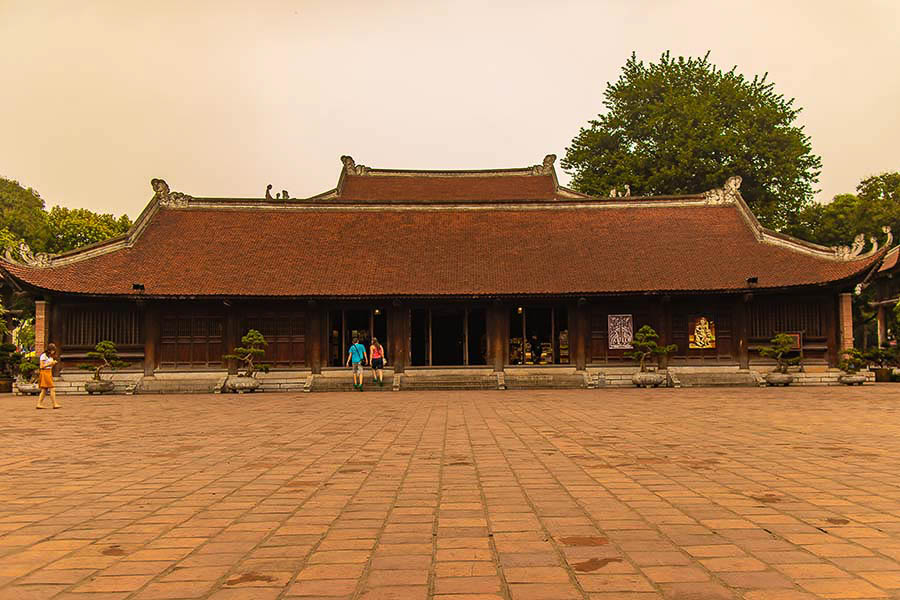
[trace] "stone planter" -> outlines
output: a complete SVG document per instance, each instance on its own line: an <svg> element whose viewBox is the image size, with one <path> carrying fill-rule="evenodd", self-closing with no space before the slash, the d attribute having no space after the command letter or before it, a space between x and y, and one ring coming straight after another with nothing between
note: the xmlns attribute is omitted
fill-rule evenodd
<svg viewBox="0 0 900 600"><path fill-rule="evenodd" d="M883 368L879 368L871 369L875 374L875 382L890 382L893 369L892 367L885 367Z"/></svg>
<svg viewBox="0 0 900 600"><path fill-rule="evenodd" d="M765 375L765 380L769 386L788 386L794 381L794 377L791 373L770 372Z"/></svg>
<svg viewBox="0 0 900 600"><path fill-rule="evenodd" d="M86 381L84 385L86 391L90 394L101 393L99 394L106 393L113 391L115 386L113 382L108 380L92 380Z"/></svg>
<svg viewBox="0 0 900 600"><path fill-rule="evenodd" d="M229 376L226 381L226 389L231 392L242 393L255 391L261 386L260 381L253 377L241 376Z"/></svg>
<svg viewBox="0 0 900 600"><path fill-rule="evenodd" d="M839 376L838 381L845 385L862 385L866 382L866 377L858 373L850 373Z"/></svg>
<svg viewBox="0 0 900 600"><path fill-rule="evenodd" d="M39 384L34 382L29 382L17 381L15 385L18 392L23 395L37 395L40 391Z"/></svg>
<svg viewBox="0 0 900 600"><path fill-rule="evenodd" d="M634 373L632 380L637 387L642 387L646 388L651 387L658 387L665 382L665 378L662 374L655 372L639 372Z"/></svg>

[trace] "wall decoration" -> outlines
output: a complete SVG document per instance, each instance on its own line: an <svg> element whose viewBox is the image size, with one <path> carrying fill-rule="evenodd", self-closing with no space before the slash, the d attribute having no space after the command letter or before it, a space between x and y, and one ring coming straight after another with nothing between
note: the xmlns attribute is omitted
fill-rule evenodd
<svg viewBox="0 0 900 600"><path fill-rule="evenodd" d="M632 349L633 331L633 318L631 314L624 314L612 315L608 315L608 343L609 349Z"/></svg>
<svg viewBox="0 0 900 600"><path fill-rule="evenodd" d="M715 322L703 316L691 318L689 332L689 348L694 349L712 349L716 348L716 341Z"/></svg>

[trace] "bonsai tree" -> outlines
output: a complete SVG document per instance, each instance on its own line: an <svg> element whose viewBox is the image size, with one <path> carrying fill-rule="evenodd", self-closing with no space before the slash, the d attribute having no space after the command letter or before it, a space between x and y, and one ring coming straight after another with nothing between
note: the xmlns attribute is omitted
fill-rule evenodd
<svg viewBox="0 0 900 600"><path fill-rule="evenodd" d="M4 343L0 345L0 377L10 379L15 377L18 372L18 368L25 354L16 351L17 349L14 344Z"/></svg>
<svg viewBox="0 0 900 600"><path fill-rule="evenodd" d="M771 345L762 347L758 350L761 356L774 359L776 363L775 371L783 374L787 374L789 366L801 364L801 356L790 357L789 355L797 350L794 347L796 339L791 335L783 333L778 333L771 341Z"/></svg>
<svg viewBox="0 0 900 600"><path fill-rule="evenodd" d="M85 364L79 365L79 368L86 370L93 370L93 375L92 379L96 381L102 381L101 375L102 369L107 369L114 370L120 368L126 367L128 363L119 359L116 346L113 342L107 340L99 342L95 347L95 350L87 353L87 357L99 362L92 364Z"/></svg>
<svg viewBox="0 0 900 600"><path fill-rule="evenodd" d="M32 383L36 381L39 368L38 360L33 356L26 356L19 365L19 376L23 382Z"/></svg>
<svg viewBox="0 0 900 600"><path fill-rule="evenodd" d="M250 329L241 339L241 346L235 347L231 354L224 355L224 359L234 359L241 363L239 370L244 377L254 377L256 372L260 371L267 373L271 366L267 364L256 364L254 361L262 358L265 354L265 347L268 345L263 335L258 331L254 329Z"/></svg>
<svg viewBox="0 0 900 600"><path fill-rule="evenodd" d="M873 348L867 351L863 356L867 362L876 368L888 368L896 364L898 360L897 350L895 348L885 347Z"/></svg>
<svg viewBox="0 0 900 600"><path fill-rule="evenodd" d="M851 348L842 352L843 359L839 363L839 368L849 374L854 374L867 366L868 362L862 351L856 348Z"/></svg>
<svg viewBox="0 0 900 600"><path fill-rule="evenodd" d="M640 367L640 372L646 372L646 362L649 357L669 354L677 350L677 345L670 345L662 346L658 344L659 336L655 330L648 325L644 325L635 333L632 342L633 349L624 353L625 355L637 361Z"/></svg>

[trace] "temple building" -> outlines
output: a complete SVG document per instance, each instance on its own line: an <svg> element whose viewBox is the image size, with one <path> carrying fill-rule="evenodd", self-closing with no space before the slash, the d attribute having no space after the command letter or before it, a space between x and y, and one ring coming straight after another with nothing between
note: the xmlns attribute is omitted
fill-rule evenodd
<svg viewBox="0 0 900 600"><path fill-rule="evenodd" d="M795 333L807 369L824 371L837 365L842 348L852 345L852 289L879 268L889 246L825 248L763 228L740 196L740 177L731 177L721 188L690 195L639 197L612 191L609 197L592 197L559 185L551 154L541 164L524 168L459 171L427 171L368 168L345 156L335 188L305 199L290 198L286 192L263 198L203 198L172 191L162 179L152 180L154 195L127 235L66 253L0 260L6 283L35 297L39 348L52 341L61 349L64 376L101 339L115 342L136 375L147 378L167 373L227 372L223 357L249 328L260 330L269 342L266 360L279 370L318 375L342 368L351 338L377 338L385 345L391 375L455 366L472 373L548 373L578 377L633 365L624 355L641 325L654 326L662 342L678 348L660 368L720 367L732 371L770 368L755 350L779 332Z"/></svg>

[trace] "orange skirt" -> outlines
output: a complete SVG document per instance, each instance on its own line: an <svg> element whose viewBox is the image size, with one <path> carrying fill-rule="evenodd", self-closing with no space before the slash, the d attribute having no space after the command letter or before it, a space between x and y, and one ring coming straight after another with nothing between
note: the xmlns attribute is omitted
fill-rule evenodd
<svg viewBox="0 0 900 600"><path fill-rule="evenodd" d="M51 369L40 369L39 388L45 389L54 388L54 384Z"/></svg>

